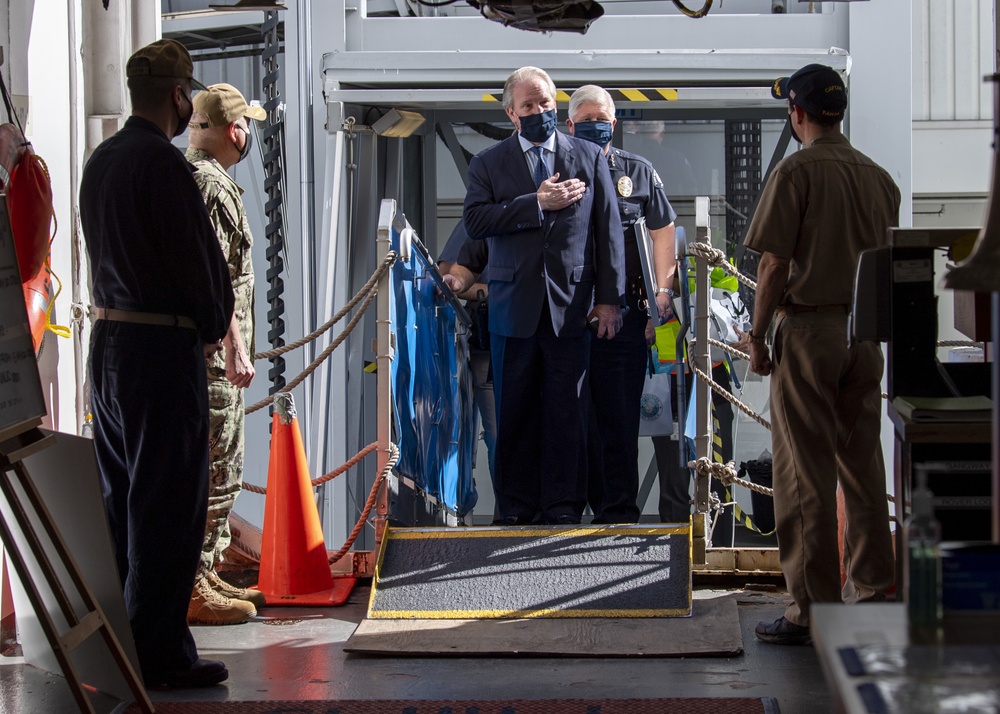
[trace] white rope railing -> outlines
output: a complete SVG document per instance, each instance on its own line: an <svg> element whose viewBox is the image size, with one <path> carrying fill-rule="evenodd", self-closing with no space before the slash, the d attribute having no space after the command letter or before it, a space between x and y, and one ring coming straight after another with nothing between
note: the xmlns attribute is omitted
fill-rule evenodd
<svg viewBox="0 0 1000 714"><path fill-rule="evenodd" d="M739 270L729 263L724 252L704 243L697 242L688 244L688 253L697 257L705 259L709 265L716 267L720 267L728 274L734 277L740 282L755 290L757 286L756 282L743 274Z"/></svg>
<svg viewBox="0 0 1000 714"><path fill-rule="evenodd" d="M321 477L315 479L311 479L311 484L314 488L327 482L347 471L362 460L366 456L377 448L377 443L373 442L365 447L345 463ZM243 489L262 495L266 495L267 491L266 487L262 487L251 484L243 483Z"/></svg>
<svg viewBox="0 0 1000 714"><path fill-rule="evenodd" d="M262 399L245 410L248 415L268 405L273 401L275 394L288 393L303 381L328 358L331 353L344 341L358 323L377 294L377 289L373 289L366 297L361 307L345 328L332 343L295 378L278 392Z"/></svg>
<svg viewBox="0 0 1000 714"><path fill-rule="evenodd" d="M347 304L329 320L321 326L301 339L286 345L267 351L256 353L255 360L267 360L281 355L310 343L326 332L335 324L341 320L364 297L372 291L385 271L389 269L397 257L395 251L388 251L382 262L363 287L349 300Z"/></svg>
<svg viewBox="0 0 1000 714"><path fill-rule="evenodd" d="M688 463L688 467L693 469L700 475L714 477L726 486L737 484L764 495L773 497L773 489L757 484L739 477L738 472L735 468L735 463L731 461L724 464L712 461L706 457L701 457Z"/></svg>
<svg viewBox="0 0 1000 714"><path fill-rule="evenodd" d="M715 392L742 411L762 426L769 430L771 429L770 423L745 404L729 391L696 365L693 349L688 349L688 356L689 368ZM709 338L709 343L719 346L725 344ZM745 353L734 350L735 354L742 355ZM692 344L696 344L697 340L692 340Z"/></svg>
<svg viewBox="0 0 1000 714"><path fill-rule="evenodd" d="M289 393L314 372L351 333L377 295L377 281L391 266L396 258L396 252L389 251L378 268L365 285L342 310L322 327L296 342L259 355L258 359L266 359L307 344L322 334L349 312L363 296L364 301L343 331L300 374L275 394ZM245 409L245 413L250 414L259 410L271 403L276 395L271 394Z"/></svg>
<svg viewBox="0 0 1000 714"><path fill-rule="evenodd" d="M374 482L367 500L353 530L339 550L328 558L331 564L338 562L351 548L367 521L369 515L376 502L379 490L398 461L399 457L399 449L394 443L390 442L388 460Z"/></svg>
<svg viewBox="0 0 1000 714"><path fill-rule="evenodd" d="M737 484L764 495L773 497L773 489L740 478L733 462L722 464L705 457L701 457L687 464L699 475L706 477L714 477L726 486ZM712 390L766 429L771 430L771 424L695 364L694 348L688 350L688 363L691 370L698 378L703 380ZM721 268L728 274L734 277L741 283L756 291L756 282L744 275L727 260L724 252L705 243L695 242L687 245L688 254L704 259L710 265ZM739 359L749 361L750 356L732 345L707 337L707 343ZM940 347L963 346L983 346L983 342L959 341L940 341L936 344ZM891 503L895 503L893 496L887 493L886 498ZM692 340L692 345L696 344L697 340ZM884 392L881 397L888 398Z"/></svg>
<svg viewBox="0 0 1000 714"><path fill-rule="evenodd" d="M390 250L365 285L326 323L301 339L270 351L258 353L256 359L261 360L273 358L310 343L325 333L360 303L360 307L340 334L293 380L277 393L273 394L246 408L245 413L250 414L274 402L279 395L289 393L317 369L352 332L378 294L378 282L396 261L397 254ZM352 547L366 523L377 498L379 490L399 458L399 448L390 441L388 445L389 456L386 464L376 478L369 496L354 528L340 549L328 558L331 564L340 560ZM371 443L341 465L321 477L310 480L311 486L315 488L348 471L378 447L378 443ZM245 483L242 489L262 495L267 495L267 488Z"/></svg>

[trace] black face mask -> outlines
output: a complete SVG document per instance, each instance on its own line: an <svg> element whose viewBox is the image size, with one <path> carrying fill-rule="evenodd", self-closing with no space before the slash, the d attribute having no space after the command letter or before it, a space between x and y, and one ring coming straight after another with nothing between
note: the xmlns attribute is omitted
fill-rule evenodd
<svg viewBox="0 0 1000 714"><path fill-rule="evenodd" d="M529 141L536 144L545 142L555 132L557 120L555 108L541 113L519 117L521 127L520 132L523 137Z"/></svg>
<svg viewBox="0 0 1000 714"><path fill-rule="evenodd" d="M791 112L788 116L788 123L790 132L792 137L797 143L802 144L802 142L795 130L792 122L792 118L793 114Z"/></svg>
<svg viewBox="0 0 1000 714"><path fill-rule="evenodd" d="M236 128L243 132L245 140L242 150L237 146L240 154L238 162L243 161L250 153L253 143L253 134L247 129L237 126Z"/></svg>
<svg viewBox="0 0 1000 714"><path fill-rule="evenodd" d="M589 141L596 144L601 147L605 147L611 142L613 134L612 122L600 121L584 121L574 123L573 128L575 137Z"/></svg>
<svg viewBox="0 0 1000 714"><path fill-rule="evenodd" d="M184 116L178 114L179 123L174 135L175 138L181 135L187 129L193 114L193 103L189 96L181 91L188 104L189 110Z"/></svg>

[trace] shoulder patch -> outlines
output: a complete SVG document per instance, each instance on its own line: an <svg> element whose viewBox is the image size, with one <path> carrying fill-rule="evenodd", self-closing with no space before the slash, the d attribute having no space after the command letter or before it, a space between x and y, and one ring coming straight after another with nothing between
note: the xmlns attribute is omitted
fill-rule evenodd
<svg viewBox="0 0 1000 714"><path fill-rule="evenodd" d="M656 170L653 168L652 175L653 185L655 188L662 189L664 185Z"/></svg>

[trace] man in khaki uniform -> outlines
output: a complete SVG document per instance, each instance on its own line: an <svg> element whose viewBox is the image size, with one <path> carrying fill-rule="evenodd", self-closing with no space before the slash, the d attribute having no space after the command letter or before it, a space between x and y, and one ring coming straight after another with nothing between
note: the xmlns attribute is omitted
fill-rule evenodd
<svg viewBox="0 0 1000 714"><path fill-rule="evenodd" d="M852 146L839 129L848 103L842 77L829 67L811 64L773 84L772 95L788 102L790 127L803 148L778 164L766 184L746 238L747 247L761 252L753 327L747 337L753 372L770 376L775 516L781 564L792 602L778 621L760 623L755 630L759 640L778 644L809 644L810 605L817 602L881 600L893 581L894 568L880 439L882 355L877 343L847 344L847 322L858 253L885 243L888 228L897 225L901 194L888 173ZM838 481L843 491L847 516L844 555L847 582L841 589L838 550L836 492ZM763 338L776 311L772 356Z"/></svg>
<svg viewBox="0 0 1000 714"><path fill-rule="evenodd" d="M263 594L257 590L233 587L220 578L215 569L231 539L228 522L235 500L241 489L244 452L244 389L250 385L255 373L253 362L253 272L251 256L252 237L241 197L243 191L226 171L248 155L253 142L247 121L266 119L266 112L260 106L249 106L240 92L230 84L220 83L196 94L193 101L194 113L190 125L190 142L186 157L196 168L194 177L204 199L223 254L227 262L235 296L234 314L223 342L224 352L215 355L207 364L210 419L209 442L210 450L209 497L205 537L188 615L188 623L217 625L238 624L248 621L264 603Z"/></svg>

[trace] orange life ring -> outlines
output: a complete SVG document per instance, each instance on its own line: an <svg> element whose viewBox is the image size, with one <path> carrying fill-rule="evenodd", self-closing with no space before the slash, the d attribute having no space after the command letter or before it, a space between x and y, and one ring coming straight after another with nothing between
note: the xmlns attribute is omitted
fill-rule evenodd
<svg viewBox="0 0 1000 714"><path fill-rule="evenodd" d="M45 162L33 152L30 144L25 147L21 160L13 168L7 190L8 210L22 283L29 281L42 271L53 235L51 228L54 216L53 199L50 177Z"/></svg>
<svg viewBox="0 0 1000 714"><path fill-rule="evenodd" d="M52 296L52 274L47 257L45 264L35 277L22 284L24 298L27 310L29 326L33 344L34 351L37 357L45 333Z"/></svg>

